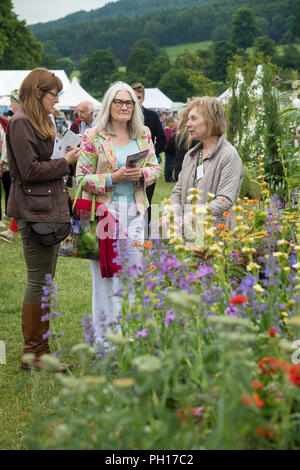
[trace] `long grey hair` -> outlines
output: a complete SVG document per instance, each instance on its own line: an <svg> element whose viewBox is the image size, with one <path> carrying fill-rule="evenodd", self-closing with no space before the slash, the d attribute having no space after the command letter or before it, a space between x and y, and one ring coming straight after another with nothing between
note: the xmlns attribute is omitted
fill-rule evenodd
<svg viewBox="0 0 300 470"><path fill-rule="evenodd" d="M96 119L95 125L96 131L100 133L104 132L109 135L117 135L112 125L111 116L110 112L111 104L116 95L120 91L125 91L130 94L132 99L135 103L133 110L132 116L128 124L128 129L129 135L131 139L137 139L142 137L144 133L144 118L142 110L140 106L137 98L133 89L126 83L118 81L112 84L106 93L103 99L101 109Z"/></svg>

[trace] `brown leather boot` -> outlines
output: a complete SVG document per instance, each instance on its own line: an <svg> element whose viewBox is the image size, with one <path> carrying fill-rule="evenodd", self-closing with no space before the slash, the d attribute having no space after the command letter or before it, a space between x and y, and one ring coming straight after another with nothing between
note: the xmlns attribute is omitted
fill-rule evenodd
<svg viewBox="0 0 300 470"><path fill-rule="evenodd" d="M22 328L24 339L24 354L33 354L35 357L33 363L30 364L22 359L20 368L25 371L34 370L39 371L43 369L42 356L46 354L50 355L50 348L48 342L48 338L43 339L43 335L49 330L50 321L41 321L41 317L47 313L49 313L49 310L41 308L41 303L29 303L23 302L22 313ZM55 372L65 372L72 368L63 364L61 370Z"/></svg>

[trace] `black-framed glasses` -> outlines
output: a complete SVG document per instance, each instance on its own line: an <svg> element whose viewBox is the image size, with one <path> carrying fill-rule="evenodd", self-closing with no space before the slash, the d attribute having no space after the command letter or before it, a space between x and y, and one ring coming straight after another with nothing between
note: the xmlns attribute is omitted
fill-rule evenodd
<svg viewBox="0 0 300 470"><path fill-rule="evenodd" d="M135 104L136 103L132 100L129 100L125 101L118 99L113 99L114 104L119 108L122 108L124 105L124 103L127 108L133 108Z"/></svg>
<svg viewBox="0 0 300 470"><path fill-rule="evenodd" d="M60 97L59 96L58 94L51 91L47 91L47 93L51 94L53 97L54 98L56 99Z"/></svg>
<svg viewBox="0 0 300 470"><path fill-rule="evenodd" d="M40 90L45 91L43 92L48 93L52 95L54 99L55 97L55 99L59 98L59 95L58 94L48 90L40 88Z"/></svg>

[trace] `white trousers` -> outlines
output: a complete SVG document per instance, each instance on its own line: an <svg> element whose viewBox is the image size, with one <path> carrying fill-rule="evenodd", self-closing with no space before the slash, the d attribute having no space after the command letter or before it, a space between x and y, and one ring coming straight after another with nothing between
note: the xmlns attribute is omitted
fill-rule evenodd
<svg viewBox="0 0 300 470"><path fill-rule="evenodd" d="M118 292L123 285L118 273L111 278L102 278L100 269L100 265L98 261L90 261L90 266L92 277L93 286L92 303L92 308L93 324L95 332L95 344L106 344L104 333L109 332L121 333L121 329L117 322L117 315L120 313L122 300L119 296L111 295L115 292ZM117 229L117 250L119 255L121 255L121 264L125 268L136 265L140 263L142 256L141 248L131 245L136 241L143 243L144 239L144 218L138 212L135 203L127 203L116 201L112 201L108 209L119 221ZM125 250L126 256L126 260L123 259L122 254Z"/></svg>

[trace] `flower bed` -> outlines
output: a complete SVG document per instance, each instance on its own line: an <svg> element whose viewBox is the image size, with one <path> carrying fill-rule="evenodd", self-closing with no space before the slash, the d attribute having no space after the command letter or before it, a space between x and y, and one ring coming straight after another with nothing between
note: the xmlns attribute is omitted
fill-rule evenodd
<svg viewBox="0 0 300 470"><path fill-rule="evenodd" d="M80 356L82 369L69 376L56 376L61 385L61 396L51 401L52 415L44 419L40 415L31 431L31 447L38 447L40 431L52 425L54 432L49 448L64 449L300 449L300 274L300 240L298 210L283 209L279 200L275 197L263 202L246 199L237 203L235 212L238 224L234 233L228 231L225 224L215 227L213 219L206 207L203 229L204 247L188 246L178 237L171 216L170 241L155 240L146 242L141 248L145 255L141 266L122 270L123 290L114 294L122 297L122 310L116 320L122 327L123 335L107 334L107 346L97 351L93 347L93 330L90 316L84 316L83 322L86 344L74 346L74 353ZM52 368L58 362L58 358L50 359ZM197 195L194 196L195 213Z"/></svg>

